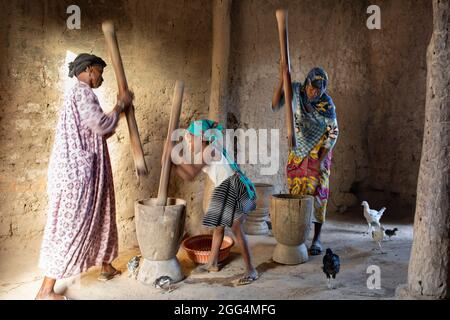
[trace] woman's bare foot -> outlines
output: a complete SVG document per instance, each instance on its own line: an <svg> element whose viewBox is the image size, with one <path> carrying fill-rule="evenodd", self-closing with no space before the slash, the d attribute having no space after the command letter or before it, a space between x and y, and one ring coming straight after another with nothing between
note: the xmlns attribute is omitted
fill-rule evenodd
<svg viewBox="0 0 450 320"><path fill-rule="evenodd" d="M113 267L111 263L103 263L101 272L104 273L111 273L111 274L119 272L121 271L119 271Z"/></svg>
<svg viewBox="0 0 450 320"><path fill-rule="evenodd" d="M47 277L44 277L43 282L39 291L36 297L35 296L35 300L69 300L65 296L57 294L54 291L54 287L57 279Z"/></svg>
<svg viewBox="0 0 450 320"><path fill-rule="evenodd" d="M201 265L194 269L193 274L199 274L213 272L218 272L221 270L221 266L217 265L213 265L205 264L206 265Z"/></svg>
<svg viewBox="0 0 450 320"><path fill-rule="evenodd" d="M36 300L68 300L66 296L57 294L54 292L47 293L41 292L39 292L35 299Z"/></svg>
<svg viewBox="0 0 450 320"><path fill-rule="evenodd" d="M203 266L205 270L207 270L209 272L219 272L221 270L221 266L217 265L219 264L211 265L207 264Z"/></svg>

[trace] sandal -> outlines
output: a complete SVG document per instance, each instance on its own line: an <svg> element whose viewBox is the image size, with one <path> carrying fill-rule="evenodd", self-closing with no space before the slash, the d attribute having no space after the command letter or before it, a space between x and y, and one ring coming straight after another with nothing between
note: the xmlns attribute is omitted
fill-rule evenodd
<svg viewBox="0 0 450 320"><path fill-rule="evenodd" d="M117 270L115 270L115 271L111 273L109 272L102 272L97 279L100 281L104 282L110 280L119 275L121 275L121 271Z"/></svg>
<svg viewBox="0 0 450 320"><path fill-rule="evenodd" d="M203 274L213 272L218 272L222 269L223 265L221 264L217 265L219 266L213 268L206 265L201 265L195 268L192 272L193 275L199 274Z"/></svg>
<svg viewBox="0 0 450 320"><path fill-rule="evenodd" d="M312 244L309 250L310 255L314 256L321 255L323 250L322 246L316 242Z"/></svg>
<svg viewBox="0 0 450 320"><path fill-rule="evenodd" d="M255 281L259 278L259 275L257 274L255 275L247 275L240 278L237 284L239 286L246 285L250 284Z"/></svg>

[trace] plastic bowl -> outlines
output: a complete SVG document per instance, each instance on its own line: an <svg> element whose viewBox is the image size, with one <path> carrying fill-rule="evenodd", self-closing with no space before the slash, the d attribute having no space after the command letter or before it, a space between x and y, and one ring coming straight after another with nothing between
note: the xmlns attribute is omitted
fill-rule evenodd
<svg viewBox="0 0 450 320"><path fill-rule="evenodd" d="M182 242L182 247L187 253L189 258L194 262L200 264L207 264L208 260L211 251L212 239L212 235L199 235L197 236L189 237ZM223 242L219 251L219 263L227 259L230 253L231 249L234 244L234 240L228 236L224 236Z"/></svg>

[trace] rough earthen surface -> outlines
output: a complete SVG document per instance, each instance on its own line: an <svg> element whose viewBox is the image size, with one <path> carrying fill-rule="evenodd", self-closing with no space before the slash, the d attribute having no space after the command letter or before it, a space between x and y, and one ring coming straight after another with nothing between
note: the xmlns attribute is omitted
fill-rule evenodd
<svg viewBox="0 0 450 320"><path fill-rule="evenodd" d="M81 9L81 30L67 30L66 25L66 9L73 1L24 1L0 2L0 49L1 53L0 87L0 247L16 246L21 247L31 241L40 241L45 222L47 206L46 183L48 161L52 146L59 108L62 104L64 88L68 80L66 57L69 51L74 53L91 52L103 57L109 63L100 23L106 19L113 19L117 24L119 44L129 84L135 94L136 116L149 173L138 186L136 182L126 121L122 118L116 134L108 141L114 177L120 244L122 248L137 245L135 233L134 212L134 200L156 197L161 167L160 160L169 120L174 85L177 79L185 80L186 85L180 124L186 126L191 119L206 117L208 113L211 49L211 13L210 2L206 0L190 1L77 1ZM201 212L202 178L193 183L186 184L177 179L172 179L168 196L176 195L188 201L188 212ZM111 110L115 102L117 90L113 69L110 65L104 72L105 84L96 92L105 111ZM199 225L199 221L187 219L187 229Z"/></svg>
<svg viewBox="0 0 450 320"><path fill-rule="evenodd" d="M449 31L450 21L450 0L433 0L434 22L433 36L428 49L428 67L425 124L425 130L417 191L418 193L414 229L414 239L408 273L408 286L409 292L412 296L450 299L450 190L449 186L450 172L449 162L450 154L450 60L450 35Z"/></svg>
<svg viewBox="0 0 450 320"><path fill-rule="evenodd" d="M412 217L414 213L415 195L422 140L425 102L426 49L431 33L432 14L430 1L378 1L381 11L381 30L369 30L366 26L367 8L371 3L363 1L258 1L233 1L233 17L230 82L229 117L230 124L246 128L284 128L284 111L273 113L270 108L271 96L278 78L279 46L275 15L276 8L285 7L289 9L289 30L291 62L293 67L293 80L303 82L308 71L315 66L323 66L331 78L329 91L336 105L340 134L334 153L331 178L330 212L343 212L349 207L360 203L363 198L375 207L388 206L388 214ZM286 134L286 128L280 135L280 170L277 176L259 177L259 167L244 166L252 178L262 182L275 183L280 191L285 191L285 170L287 143L283 138Z"/></svg>
<svg viewBox="0 0 450 320"><path fill-rule="evenodd" d="M0 192L0 248L21 248L41 239L47 210L46 173L58 114L67 80L66 58L68 53L91 52L104 57L109 63L100 26L103 20L112 19L117 23L119 43L129 84L135 93L136 117L150 174L140 185L136 184L126 122L122 120L115 136L109 140L117 202L117 217L121 249L137 245L134 222L134 200L156 196L160 171L160 159L168 124L174 84L177 79L185 80L186 87L180 125L187 125L191 119L208 117L211 85L212 29L212 3L206 0L184 1L139 1L135 0L79 1L82 12L82 30L67 30L66 25L66 9L72 1L18 1L0 2ZM261 128L283 128L284 112L274 113L270 110L271 97L278 75L279 52L276 25L275 8L288 7L291 54L295 80L302 81L308 70L315 65L323 66L329 73L331 80L330 92L336 104L341 133L335 152L331 180L330 212L343 212L360 201L364 197L381 205L400 202L412 209L404 213L412 216L423 131L426 73L425 54L431 33L432 13L429 1L384 0L379 2L382 12L382 30L369 31L366 27L368 1L292 1L247 0L232 2L228 94L223 98L230 127ZM198 233L201 224L204 181L204 176L189 184L177 178L171 179L169 195L187 200L187 232ZM280 140L280 169L277 175L261 177L256 166L243 166L254 181L275 184L277 193L285 191L284 165L286 161L286 143ZM105 73L105 83L97 93L106 112L112 108L117 90L113 71L110 66ZM390 210L393 215L403 213Z"/></svg>

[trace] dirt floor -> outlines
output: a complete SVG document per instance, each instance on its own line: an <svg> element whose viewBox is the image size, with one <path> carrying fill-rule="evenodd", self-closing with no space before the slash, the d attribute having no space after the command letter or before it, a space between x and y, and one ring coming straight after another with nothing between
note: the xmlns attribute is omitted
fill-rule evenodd
<svg viewBox="0 0 450 320"><path fill-rule="evenodd" d="M273 236L248 236L255 264L261 276L257 281L250 285L235 287L234 283L243 271L243 261L238 249L234 247L228 263L221 272L207 275L189 275L195 266L187 257L181 248L178 257L188 278L174 286L174 290L170 292L144 285L129 276L126 265L129 259L140 253L138 248L122 252L120 256L113 264L123 272L121 276L105 283L96 280L99 269L93 268L82 276L63 280L56 284L56 292L65 294L72 299L222 299L389 299L395 299L395 289L400 284L406 283L407 271L412 240L412 221L405 219L398 221L391 221L383 217L382 222L386 228L398 227L400 232L390 240L386 239L381 245L386 253L382 254L371 237L365 234L367 226L361 212L359 211L331 217L324 226L322 241L325 247L331 247L341 258L341 271L336 278L335 289L331 290L327 288L325 275L321 272L322 256L310 257L309 261L301 265L293 266L280 265L272 261L271 257L276 241ZM33 299L40 285L43 274L36 268L40 241L36 240L36 244L21 252L1 251L0 268L0 299ZM367 289L367 280L369 276L366 269L372 265L380 266L381 272L381 289Z"/></svg>

